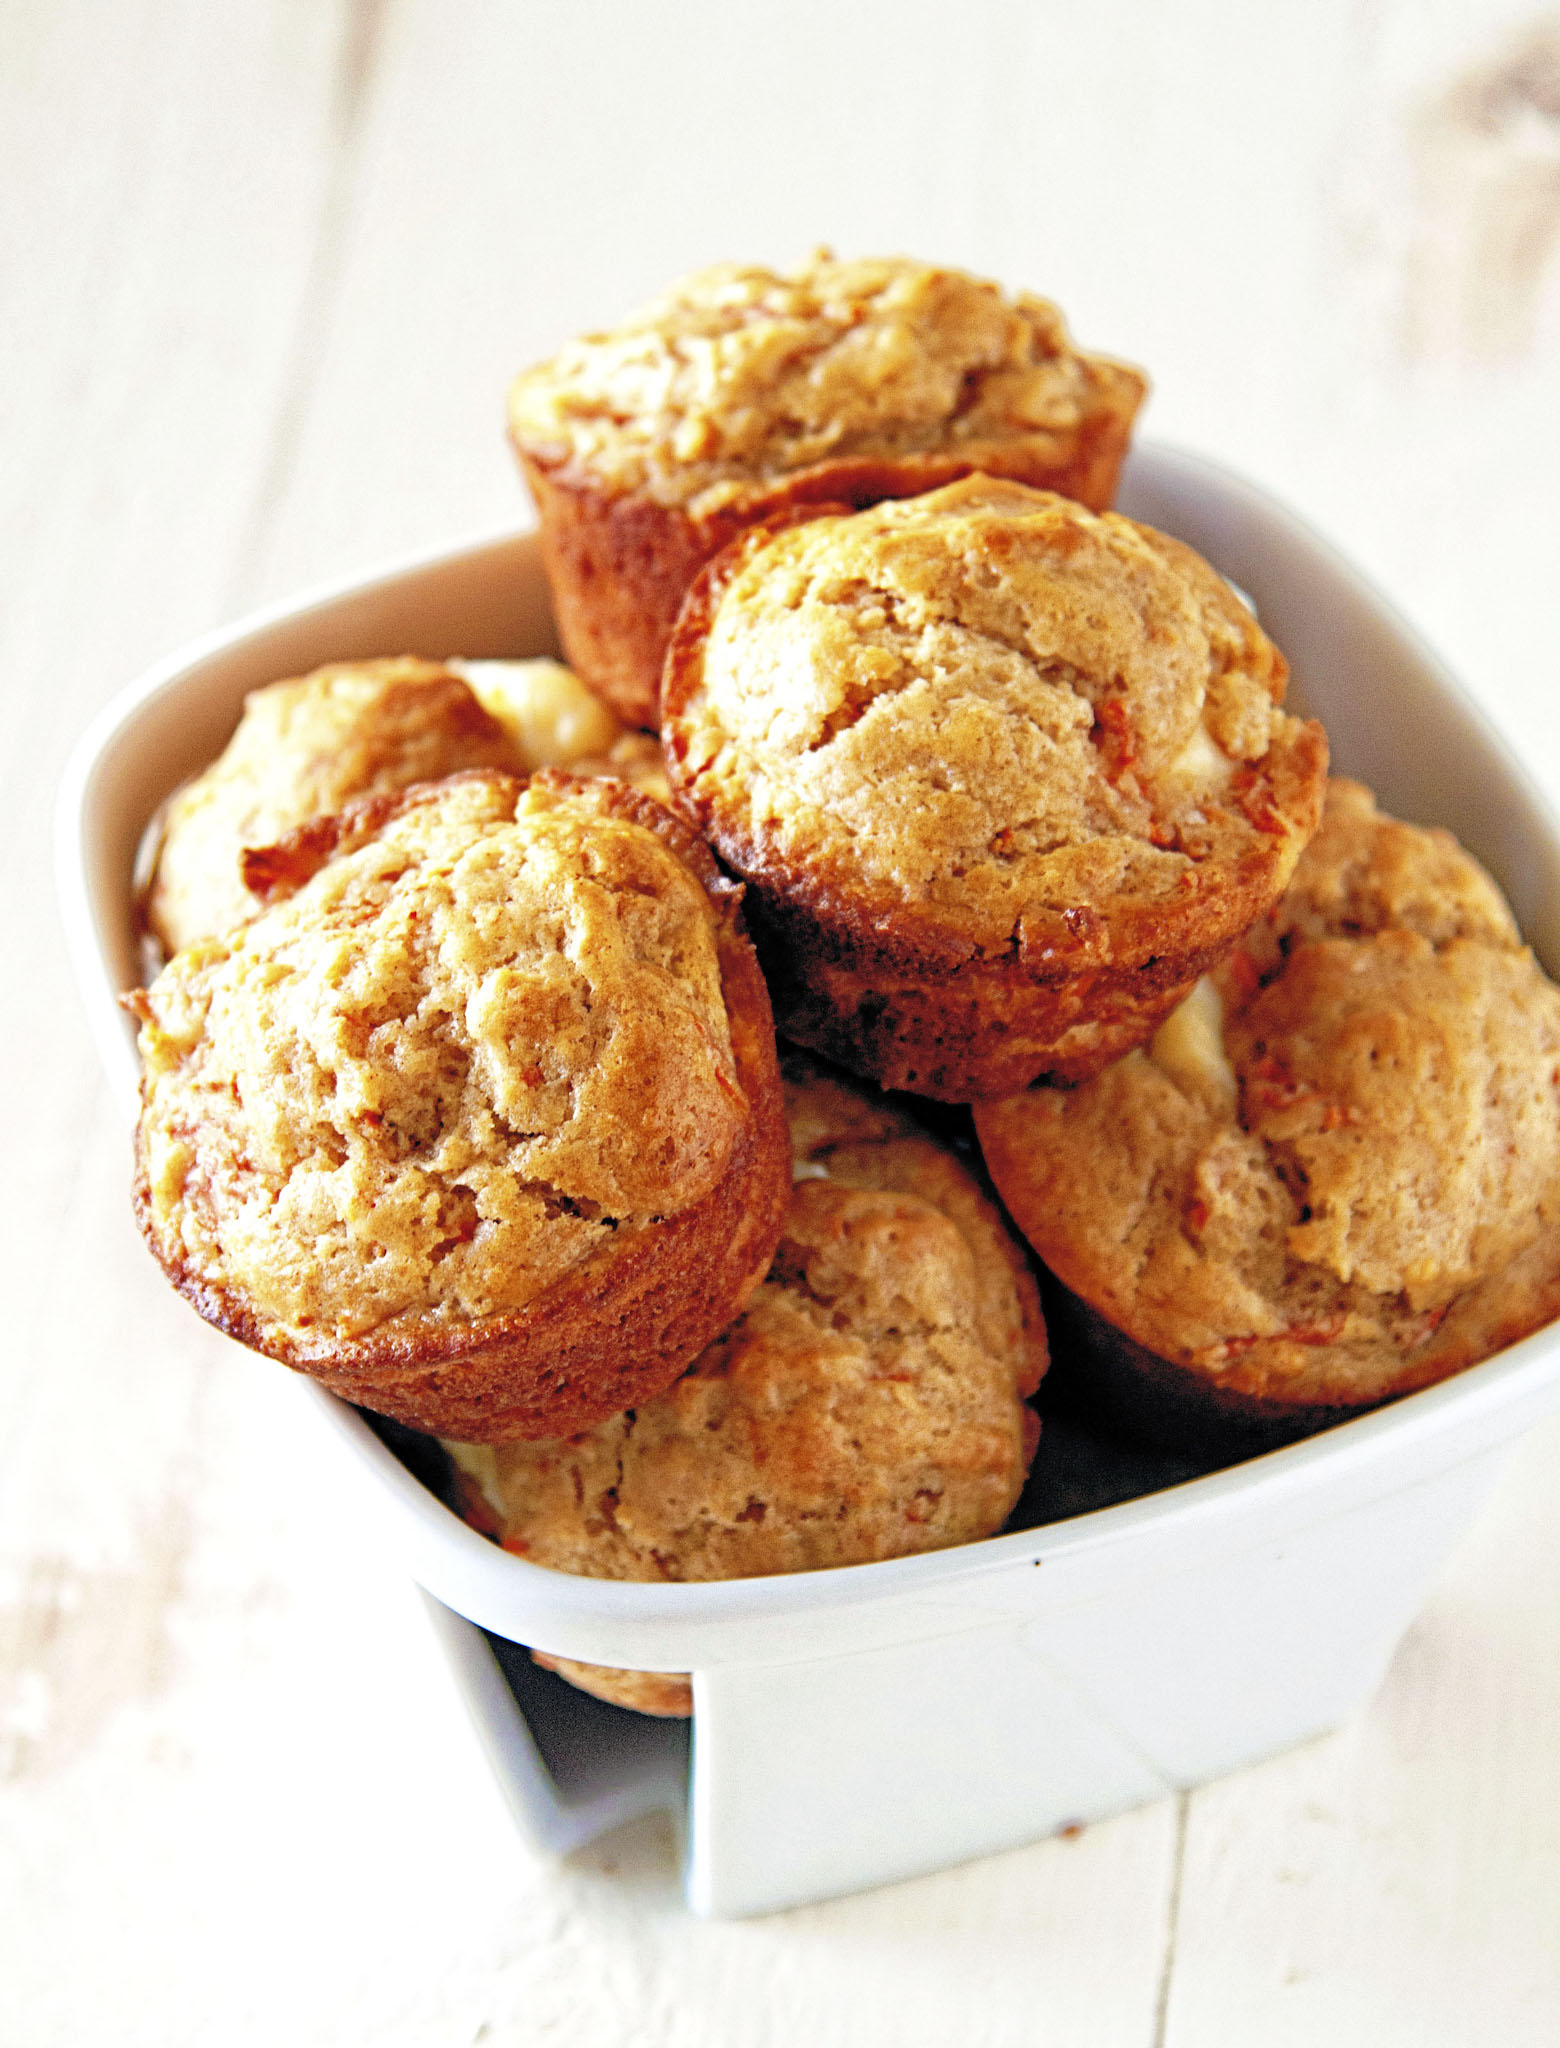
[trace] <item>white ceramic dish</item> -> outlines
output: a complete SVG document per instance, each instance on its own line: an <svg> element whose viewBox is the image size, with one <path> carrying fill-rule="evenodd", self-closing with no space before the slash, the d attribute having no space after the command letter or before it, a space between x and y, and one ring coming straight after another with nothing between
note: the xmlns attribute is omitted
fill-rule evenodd
<svg viewBox="0 0 1560 2048"><path fill-rule="evenodd" d="M1095 1818L1229 1771L1335 1725L1372 1691L1439 1562L1522 1428L1560 1400L1560 1326L1447 1383L1302 1444L1122 1505L938 1554L792 1577L697 1585L622 1584L557 1575L500 1552L446 1511L352 1410L306 1387L312 1414L332 1429L388 1544L432 1597L429 1610L519 1820L537 1841L562 1849L653 1806L688 1804L687 1895L697 1912L754 1913L912 1875ZM130 871L154 807L223 745L247 688L332 658L392 652L513 656L554 650L540 561L532 537L508 535L465 545L259 615L180 654L117 697L82 740L60 795L57 859L66 928L96 1041L127 1118L136 1108L136 1054L115 996L138 977ZM1343 561L1273 502L1204 461L1147 446L1132 457L1121 506L1197 547L1249 595L1294 668L1293 703L1324 718L1338 769L1362 776L1399 815L1449 825L1497 874L1548 971L1560 973L1560 838L1536 793L1431 656ZM578 1659L695 1674L692 1762L681 1726L649 1723L502 1670L482 1630Z"/></svg>

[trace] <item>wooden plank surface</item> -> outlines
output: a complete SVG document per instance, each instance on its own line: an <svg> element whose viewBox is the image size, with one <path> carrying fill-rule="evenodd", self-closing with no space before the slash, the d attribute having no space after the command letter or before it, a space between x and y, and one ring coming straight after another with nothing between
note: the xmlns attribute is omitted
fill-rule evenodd
<svg viewBox="0 0 1560 2048"><path fill-rule="evenodd" d="M0 1401L0 1944L6 2042L236 2042L925 2043L1548 2042L1560 2036L1560 1542L1550 1480L1560 1429L1534 1433L1405 1645L1381 1698L1349 1731L1179 1803L880 1894L734 1928L688 1921L657 1823L556 1867L518 1845L452 1704L408 1591L369 1547L284 1376L212 1338L164 1291L124 1213L125 1147L96 1079L56 935L46 853L51 790L75 731L142 664L246 603L523 511L499 430L511 370L714 256L910 247L1055 293L1085 340L1146 362L1157 380L1151 430L1220 455L1295 502L1381 579L1558 794L1560 725L1549 617L1560 449L1560 159L1541 46L1524 10L1449 0L1328 1L1262 16L1223 0L1160 8L897 5L437 6L430 0L149 0L0 5L0 536L8 932L25 970L0 1032L14 1088L0 1231L10 1284Z"/></svg>

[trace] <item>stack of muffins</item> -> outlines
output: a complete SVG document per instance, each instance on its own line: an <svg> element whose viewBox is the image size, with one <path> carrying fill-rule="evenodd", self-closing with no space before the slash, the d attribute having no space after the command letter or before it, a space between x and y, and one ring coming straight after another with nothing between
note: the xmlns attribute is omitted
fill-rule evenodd
<svg viewBox="0 0 1560 2048"><path fill-rule="evenodd" d="M379 1413L444 1439L462 1512L507 1548L553 1569L628 1579L719 1578L865 1562L995 1534L1024 1490L1047 1351L1036 1272L1067 1377L1108 1427L1211 1460L1293 1437L1456 1371L1560 1314L1560 1006L1489 878L1447 835L1386 819L1359 785L1327 780L1326 735L1283 711L1286 665L1240 596L1184 544L1109 512L1144 379L1074 348L1054 307L943 268L822 256L794 277L728 266L694 276L613 334L584 339L515 383L510 409L571 666L387 660L341 665L255 693L224 757L166 807L145 906L167 964L135 997L145 1062L135 1195L143 1233L170 1278L209 1321ZM571 1682L647 1712L689 1711L678 1677L558 1665Z"/></svg>

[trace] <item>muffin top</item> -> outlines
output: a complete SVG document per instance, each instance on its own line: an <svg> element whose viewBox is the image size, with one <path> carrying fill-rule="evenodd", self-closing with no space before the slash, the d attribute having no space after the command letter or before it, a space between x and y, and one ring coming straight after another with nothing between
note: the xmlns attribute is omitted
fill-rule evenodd
<svg viewBox="0 0 1560 2048"><path fill-rule="evenodd" d="M477 1485L506 1548L555 1569L608 1578L700 1580L766 1574L863 1562L976 1539L998 1530L1017 1498L1034 1441L1022 1400L1044 1369L1044 1337L1033 1280L994 1208L954 1157L897 1114L793 1061L785 1078L798 1177L774 1266L742 1317L665 1393L572 1439L449 1449Z"/></svg>
<svg viewBox="0 0 1560 2048"><path fill-rule="evenodd" d="M658 501L708 512L765 480L831 461L911 456L928 451L978 453L1020 440L1046 446L1074 436L1107 389L1115 406L1134 411L1146 386L1138 372L1075 351L1056 307L1026 295L1010 300L996 284L903 257L843 262L822 251L794 277L753 266L719 265L687 277L611 333L584 337L516 380L510 392L510 425L516 442L539 460L578 466L613 492L645 492Z"/></svg>
<svg viewBox="0 0 1560 2048"><path fill-rule="evenodd" d="M1313 823L1326 759L1322 734L1279 711L1288 668L1246 606L1190 548L1151 529L1021 485L976 475L924 496L744 537L718 559L685 608L667 665L664 735L674 788L725 857L743 874L866 916L919 932L928 951L953 944L968 953L1161 950L1171 928L1257 870L1275 895ZM1147 920L1135 938L1125 922L1135 907Z"/></svg>
<svg viewBox="0 0 1560 2048"><path fill-rule="evenodd" d="M1139 1344L1239 1392L1288 1401L1362 1403L1457 1370L1557 1312L1560 1249L1560 994L1531 959L1493 882L1451 838L1378 815L1368 790L1340 780L1331 784L1324 821L1278 907L1140 1051L1068 1095L1039 1091L976 1111L986 1158L1016 1218L1057 1275Z"/></svg>
<svg viewBox="0 0 1560 2048"><path fill-rule="evenodd" d="M146 921L168 954L237 926L255 914L258 906L241 881L241 849L272 843L310 817L336 810L353 797L399 789L473 767L518 770L526 764L503 724L489 713L454 667L407 657L333 664L249 693L238 727L218 761L174 795L166 809L158 854L146 901Z"/></svg>
<svg viewBox="0 0 1560 2048"><path fill-rule="evenodd" d="M293 1363L331 1357L333 1345L516 1313L601 1247L698 1203L719 1184L745 1122L716 947L734 903L704 851L660 806L620 785L542 773L527 785L490 772L367 801L251 861L251 879L274 905L245 927L182 952L133 1004L143 1021L138 1203L143 1229L169 1274L215 1321Z"/></svg>

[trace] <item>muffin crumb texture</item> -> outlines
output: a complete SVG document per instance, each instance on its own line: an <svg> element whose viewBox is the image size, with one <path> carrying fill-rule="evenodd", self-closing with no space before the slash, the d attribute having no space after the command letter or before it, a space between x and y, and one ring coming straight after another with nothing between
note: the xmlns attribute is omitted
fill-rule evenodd
<svg viewBox="0 0 1560 2048"><path fill-rule="evenodd" d="M1304 728L1279 710L1287 668L1239 598L1191 551L1152 530L1019 486L974 477L927 495L754 540L713 599L709 635L667 726L675 781L740 867L808 863L868 900L957 917L972 947L996 952L1025 944L1034 920L1068 938L1067 922L1127 898L1182 907L1200 875L1289 836L1261 766L1292 753Z"/></svg>
<svg viewBox="0 0 1560 2048"><path fill-rule="evenodd" d="M1045 1341L1033 1280L997 1212L954 1158L895 1113L792 1064L786 1092L799 1177L773 1267L745 1312L666 1393L567 1441L447 1447L482 1493L507 1549L554 1569L616 1579L703 1580L822 1568L941 1547L995 1533L1014 1507L1034 1445L1023 1402L1045 1368Z"/></svg>
<svg viewBox="0 0 1560 2048"><path fill-rule="evenodd" d="M194 942L231 930L256 914L259 906L242 881L243 848L270 844L315 815L334 812L356 796L387 792L477 767L516 772L522 764L509 734L458 673L443 664L407 657L335 664L250 692L238 726L219 759L169 800L145 907L146 923L169 956Z"/></svg>
<svg viewBox="0 0 1560 2048"><path fill-rule="evenodd" d="M258 1337L296 1362L402 1323L455 1324L514 1313L617 1235L695 1204L720 1182L743 1124L716 942L717 910L697 875L659 838L580 786L482 775L414 792L368 842L332 861L252 925L181 954L139 1000L145 1068L140 1142L143 1222L161 1258L194 1288L239 1301Z"/></svg>
<svg viewBox="0 0 1560 2048"><path fill-rule="evenodd" d="M539 458L580 470L614 494L636 492L707 516L763 479L833 462L972 453L1017 441L1054 446L1064 460L1092 414L1105 407L1131 418L1145 387L1137 371L1077 352L1056 307L1026 294L1010 300L996 285L953 270L901 258L840 261L823 251L792 277L755 266L718 265L684 279L611 332L584 337L514 382L509 420L516 443Z"/></svg>
<svg viewBox="0 0 1560 2048"><path fill-rule="evenodd" d="M1560 1304L1560 994L1535 965L1492 881L1446 832L1421 830L1380 815L1362 786L1339 781L1287 894L1153 1043L1069 1095L1035 1092L976 1112L983 1148L1006 1201L1042 1256L1071 1289L1149 1352L1259 1400L1358 1406L1445 1376L1552 1319Z"/></svg>

